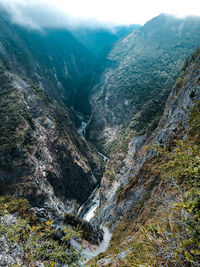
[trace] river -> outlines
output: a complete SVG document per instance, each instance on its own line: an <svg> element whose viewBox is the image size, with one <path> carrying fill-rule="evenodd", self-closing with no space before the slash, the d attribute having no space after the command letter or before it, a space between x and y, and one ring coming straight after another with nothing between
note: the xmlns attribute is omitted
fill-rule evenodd
<svg viewBox="0 0 200 267"><path fill-rule="evenodd" d="M83 248L82 252L82 256L86 259L83 263L82 261L81 267L87 266L86 265L86 263L92 259L94 257L103 252L105 252L109 245L112 235L107 227L103 226L99 227L104 231L103 240L99 246L90 245L88 244L85 245L80 243L75 240L72 240L71 243L74 247L78 249L82 246ZM81 121L81 125L77 130L79 134L85 136L85 130L89 121L88 117L73 109L73 110ZM95 215L95 213L100 204L97 196L97 199L93 199L93 201L96 200L89 210L84 216L83 219L89 222ZM97 153L102 157L105 162L108 160L108 157L99 152ZM80 207L79 212L80 213L82 208L83 207Z"/></svg>
<svg viewBox="0 0 200 267"><path fill-rule="evenodd" d="M84 216L83 219L89 222L94 216L97 209L99 205L99 201L98 203L94 204L90 209Z"/></svg>
<svg viewBox="0 0 200 267"><path fill-rule="evenodd" d="M107 227L103 226L100 228L103 229L104 234L103 239L99 246L90 245L92 246L85 245L85 247L83 244L82 256L85 257L86 260L85 261L81 263L81 267L85 267L86 265L86 263L99 254L106 251L109 245L112 235ZM86 219L84 220L89 221L94 217L96 209L98 208L99 204L100 203L95 203L90 209L84 216L83 219ZM80 243L75 240L72 240L71 244L76 248L79 249L81 245Z"/></svg>
<svg viewBox="0 0 200 267"><path fill-rule="evenodd" d="M89 121L89 117L83 114L76 110L72 107L71 108L76 115L79 119L81 123L81 124L77 131L78 131L79 134L85 136L85 130Z"/></svg>

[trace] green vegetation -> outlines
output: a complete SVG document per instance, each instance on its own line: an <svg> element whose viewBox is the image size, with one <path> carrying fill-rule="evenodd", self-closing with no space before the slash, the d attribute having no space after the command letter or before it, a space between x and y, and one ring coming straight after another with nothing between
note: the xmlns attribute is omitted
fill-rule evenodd
<svg viewBox="0 0 200 267"><path fill-rule="evenodd" d="M0 197L0 236L4 236L6 241L8 245L9 250L12 251L12 247L16 244L23 249L23 252L19 263L13 266L24 266L26 263L30 266L35 266L36 262L39 261L43 262L45 266L49 267L56 266L59 264L68 264L71 266L79 266L79 262L81 258L81 250L75 250L70 244L70 239L81 236L80 232L75 229L70 230L67 226L63 228L62 232L62 237L59 237L53 225L53 221L49 220L44 223L39 222L37 218L34 214L30 209L31 208L27 200L21 199L17 199L10 197ZM2 221L5 215L9 215L13 213L16 217L16 221L12 223L8 228Z"/></svg>
<svg viewBox="0 0 200 267"><path fill-rule="evenodd" d="M199 101L196 106L192 109L190 118L189 122L190 124L189 135L190 137L193 141L194 142L198 144L200 143L200 101Z"/></svg>
<svg viewBox="0 0 200 267"><path fill-rule="evenodd" d="M40 104L47 104L52 103L51 99L49 97L47 92L41 87L36 83L24 76L22 78L30 87L37 99L38 100L42 103Z"/></svg>
<svg viewBox="0 0 200 267"><path fill-rule="evenodd" d="M134 135L142 135L146 133L148 134L152 132L157 126L163 111L169 92L169 90L168 89L157 93L156 92L152 99L147 101L147 102L142 104L142 110L135 115L132 119L129 125L128 130L133 132ZM146 96L141 97L145 100Z"/></svg>
<svg viewBox="0 0 200 267"><path fill-rule="evenodd" d="M107 168L104 173L103 176L104 174L104 178L105 176L108 180L113 181L115 178L115 172L110 168L111 169Z"/></svg>
<svg viewBox="0 0 200 267"><path fill-rule="evenodd" d="M146 101L140 105L142 105L142 110L135 115L131 121L127 130L125 131L131 131L136 135L141 135L145 133L151 133L156 127L157 126L163 111L170 89L173 85L174 84L170 82L170 87L168 88L164 88L164 86L160 85L160 92L158 91L154 91L151 92L152 96L149 100L148 97L148 92L141 96L142 101ZM171 80L175 81L176 80L175 85L174 87L176 94L177 95L186 83L187 81L187 73L185 72L190 63L194 63L195 60L200 53L200 48L197 48L195 52L193 53L191 58L186 60L179 75L176 79L176 75L174 75L173 80L171 76ZM153 87L153 91L155 89L155 83L152 83ZM177 69L179 68L177 65ZM158 77L157 82L159 79ZM148 84L151 85L151 83Z"/></svg>
<svg viewBox="0 0 200 267"><path fill-rule="evenodd" d="M31 115L27 110L23 101L14 88L12 87L11 82L5 73L5 69L0 63L0 112L1 116L0 133L0 154L8 153L19 147L23 148L24 147L32 142L32 139L30 134L32 123Z"/></svg>
<svg viewBox="0 0 200 267"><path fill-rule="evenodd" d="M85 88L84 84L88 85L91 81L91 72L93 69L96 62L92 53L74 37L70 32L65 29L47 29L42 33L38 31L29 31L27 28L11 23L8 16L1 9L0 22L1 28L0 41L6 53L0 53L0 59L9 70L18 74L19 75L24 75L37 83L42 83L45 89L53 99L57 100L57 102L64 101L67 105L74 106L83 112L88 110L89 102L87 88ZM83 98L78 98L80 94Z"/></svg>
<svg viewBox="0 0 200 267"><path fill-rule="evenodd" d="M98 260L107 258L121 266L199 266L200 258L200 165L200 104L200 100L192 110L189 121L190 128L187 140L174 142L171 147L154 146L153 149L157 150L157 157L144 165L140 175L145 175L143 178L143 183L148 193L143 196L133 210L128 210L126 217L120 223L113 235L110 246L106 253L102 254L93 261L94 265ZM118 193L118 201L122 200L126 197L126 193L133 189L137 182L137 177L134 177L126 187L120 189ZM153 177L157 184L148 188L149 177ZM125 255L124 259L119 256L123 251Z"/></svg>
<svg viewBox="0 0 200 267"><path fill-rule="evenodd" d="M137 266L141 265L148 266L159 266L167 264L169 266L198 266L200 259L200 230L199 226L200 218L200 212L199 208L200 200L200 185L199 181L200 175L200 147L190 141L185 142L180 141L171 153L165 148L156 147L159 157L159 168L165 189L161 194L157 193L146 205L151 205L151 212L148 213L149 218L144 225L140 224L138 225L132 241L129 245L129 252L125 262L130 266Z"/></svg>
<svg viewBox="0 0 200 267"><path fill-rule="evenodd" d="M180 19L169 17L164 15L160 15L150 21L138 30L131 34L126 38L118 42L110 52L109 59L118 63L118 67L114 68L112 74L107 82L111 93L119 95L119 99L123 96L131 101L133 107L136 111L129 126L135 133L139 135L150 132L156 128L163 111L164 105L172 88L176 81L177 91L186 81L182 75L188 65L195 60L198 51L192 56L191 60L187 60L185 65L184 62L199 45L200 30L199 25L200 21L195 19L181 21ZM180 33L178 30L182 22L184 25ZM183 64L184 64L183 73L178 77Z"/></svg>

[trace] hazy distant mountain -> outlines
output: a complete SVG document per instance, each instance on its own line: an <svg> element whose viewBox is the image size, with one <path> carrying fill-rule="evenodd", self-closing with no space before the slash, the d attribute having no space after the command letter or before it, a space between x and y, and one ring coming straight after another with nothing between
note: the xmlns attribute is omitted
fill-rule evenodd
<svg viewBox="0 0 200 267"><path fill-rule="evenodd" d="M140 27L140 25L130 25L126 26L117 26L110 29L102 28L78 28L72 31L73 35L92 52L97 57L104 55L106 55L112 47L113 44L117 41L130 33L134 30Z"/></svg>
<svg viewBox="0 0 200 267"><path fill-rule="evenodd" d="M101 143L106 140L106 142L114 142L119 134L125 130L128 125L136 133L144 133L152 130L156 125L163 111L164 104L182 66L186 58L193 52L196 47L200 45L200 18L196 17L189 17L185 19L180 19L162 14L161 15L149 21L145 25L121 40L117 42L109 54L108 59L112 61L112 67L108 68L102 75L101 82L96 85L94 89L97 95L93 97L94 111L90 126L89 133L90 138Z"/></svg>
<svg viewBox="0 0 200 267"><path fill-rule="evenodd" d="M63 101L73 106L74 97L80 89L79 84L88 73L90 73L94 66L95 62L92 53L73 37L71 33L65 29L47 29L42 32L25 28L11 23L8 17L1 10L0 23L0 58L2 61L9 69L18 74L27 76L45 88L48 92L50 96L59 101Z"/></svg>

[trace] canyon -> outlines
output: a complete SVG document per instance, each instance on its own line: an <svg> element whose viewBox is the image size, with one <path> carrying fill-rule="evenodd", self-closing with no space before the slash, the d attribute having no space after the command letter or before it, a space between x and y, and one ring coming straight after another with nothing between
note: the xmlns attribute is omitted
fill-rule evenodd
<svg viewBox="0 0 200 267"><path fill-rule="evenodd" d="M15 249L9 249L5 225L10 227L18 222L18 217L26 218L21 209L6 208L6 201L15 207L14 200L19 201L24 200L25 210L36 219L26 224L35 227L36 222L47 226L45 231L55 230L55 239L63 240L63 232L67 224L70 230L75 227L82 232L82 237L74 235L68 239L67 248L71 247L78 251L82 245L82 263L72 257L69 263L63 262L59 257L54 266L151 266L164 266L166 258L162 255L151 255L142 259L138 256L133 260L134 255L133 244L141 229L151 220L157 222L155 213L160 211L160 205L155 207L156 212L148 213L158 192L172 196L174 189L167 185L163 186L155 145L159 146L159 150L166 148L170 151L174 151L177 142L188 142L191 138L196 145L199 156L199 132L200 68L200 17L176 18L169 15L162 14L149 21L143 26L135 25L115 29L115 34L105 29L79 29L72 31L65 29L44 29L40 31L29 29L12 23L8 15L2 9L0 20L1 29L0 36L0 110L1 114L0 133L0 197L1 212L0 266L8 266L17 260L26 266L44 266L50 262L49 255L32 263L25 255L27 249L20 247L20 242L15 241ZM190 252L189 248L177 264L191 264L196 267L199 259L198 253ZM176 263L175 256L170 256L170 266ZM197 177L199 174L199 167L197 163ZM161 261L156 265L157 258ZM141 225L138 229L135 224Z"/></svg>

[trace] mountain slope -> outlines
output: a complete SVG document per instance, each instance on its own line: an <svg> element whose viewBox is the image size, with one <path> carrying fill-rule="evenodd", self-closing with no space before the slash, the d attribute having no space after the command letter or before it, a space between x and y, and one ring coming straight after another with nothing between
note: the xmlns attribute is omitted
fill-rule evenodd
<svg viewBox="0 0 200 267"><path fill-rule="evenodd" d="M75 39L71 33L65 29L46 29L41 32L39 31L27 29L11 23L9 18L1 9L0 24L1 28L0 37L0 58L6 67L17 74L21 75L25 75L44 88L52 98L59 102L73 106L77 95L81 89L79 85L87 74L92 71L94 64L94 58L91 52Z"/></svg>
<svg viewBox="0 0 200 267"><path fill-rule="evenodd" d="M86 201L99 182L101 176L98 161L92 154L89 147L84 139L78 135L76 128L70 119L67 111L52 102L45 91L26 77L21 77L6 70L1 63L1 68L0 77L1 81L0 88L0 106L1 112L0 137L0 195L8 195L26 197L33 205L41 207L45 205L58 211L68 211L75 212L81 204Z"/></svg>
<svg viewBox="0 0 200 267"><path fill-rule="evenodd" d="M142 27L118 42L111 51L108 57L113 63L103 74L100 82L93 89L93 97L92 101L94 109L92 118L88 130L88 138L105 149L106 145L111 146L116 143L117 138L123 134L128 126L131 131L137 134L142 134L155 128L162 113L164 104L182 66L185 60L190 54L200 43L200 19L195 17L191 17L184 19L179 19L165 15L161 15L148 22Z"/></svg>
<svg viewBox="0 0 200 267"><path fill-rule="evenodd" d="M84 137L79 135L71 119L71 111L66 105L74 106L84 101L79 85L86 83L86 88L90 83L90 65L87 59L91 54L72 37L70 33L62 30L47 30L42 33L29 31L6 22L5 18L0 19L4 29L0 34L0 111L1 115L0 132L0 195L7 195L18 198L1 197L0 228L1 239L7 235L6 223L15 226L24 219L23 213L17 218L15 212L22 213L26 211L39 218L49 234L57 244L62 245L63 237L60 231L65 223L77 226L81 223L87 240L97 244L102 240L102 232L91 224L77 218L77 213L81 218L88 208L90 214L97 208L93 222L95 226L106 225L113 234L110 246L107 252L95 259L97 266L112 266L165 265L169 261L171 266L178 265L190 265L199 261L199 253L197 245L199 241L199 146L200 54L199 49L183 66L180 76L176 79L184 60L200 42L200 18L178 19L164 15L160 15L116 44L109 55L110 65L102 75L102 81L93 88L92 97L93 112L87 130L89 138L101 148L106 148L109 158L99 152L105 164L100 164L98 158L91 150ZM29 227L29 215L26 223L18 231L28 230L28 237L16 235L18 245L30 240L36 228ZM23 256L28 267L27 253L34 252L32 246L16 256ZM169 97L162 118L158 123L170 90L176 80L176 84ZM58 249L53 249L50 243L50 250L44 260L49 261L52 252L57 252L62 257ZM81 240L91 255L93 247ZM18 197L27 198L35 208L31 207ZM100 165L104 165L105 169L103 180ZM65 244L70 248L70 236ZM175 225L176 219L180 222L180 228ZM54 226L52 221L45 221L52 218L56 220ZM12 249L8 254L14 259ZM3 239L2 247L8 244ZM44 241L44 234L38 231ZM185 210L189 217L183 215ZM151 148L155 143L159 146ZM52 236L54 229L57 234ZM171 218L164 216L170 214ZM39 224L40 230L44 228ZM39 246L35 241L34 246ZM62 107L56 103L62 103Z"/></svg>
<svg viewBox="0 0 200 267"><path fill-rule="evenodd" d="M113 173L112 177L104 175L101 185L101 203L95 220L108 224L113 232L111 243L107 251L94 261L99 266L152 266L156 265L161 266L167 264L171 266L199 266L199 193L200 189L199 182L199 160L200 152L199 147L200 143L199 134L200 116L200 49L198 49L186 63L180 78L184 81L181 86L178 81L170 94L161 119L155 131L149 136L133 136L128 146L128 153L124 159L121 168L117 168L120 162L118 151L112 154L107 164L109 171Z"/></svg>
<svg viewBox="0 0 200 267"><path fill-rule="evenodd" d="M102 57L103 55L105 56L116 42L133 31L134 30L140 27L139 25L131 25L127 26L114 26L110 29L102 28L91 29L86 27L87 28L79 28L72 30L73 35L77 38L76 39L89 49L98 58Z"/></svg>

